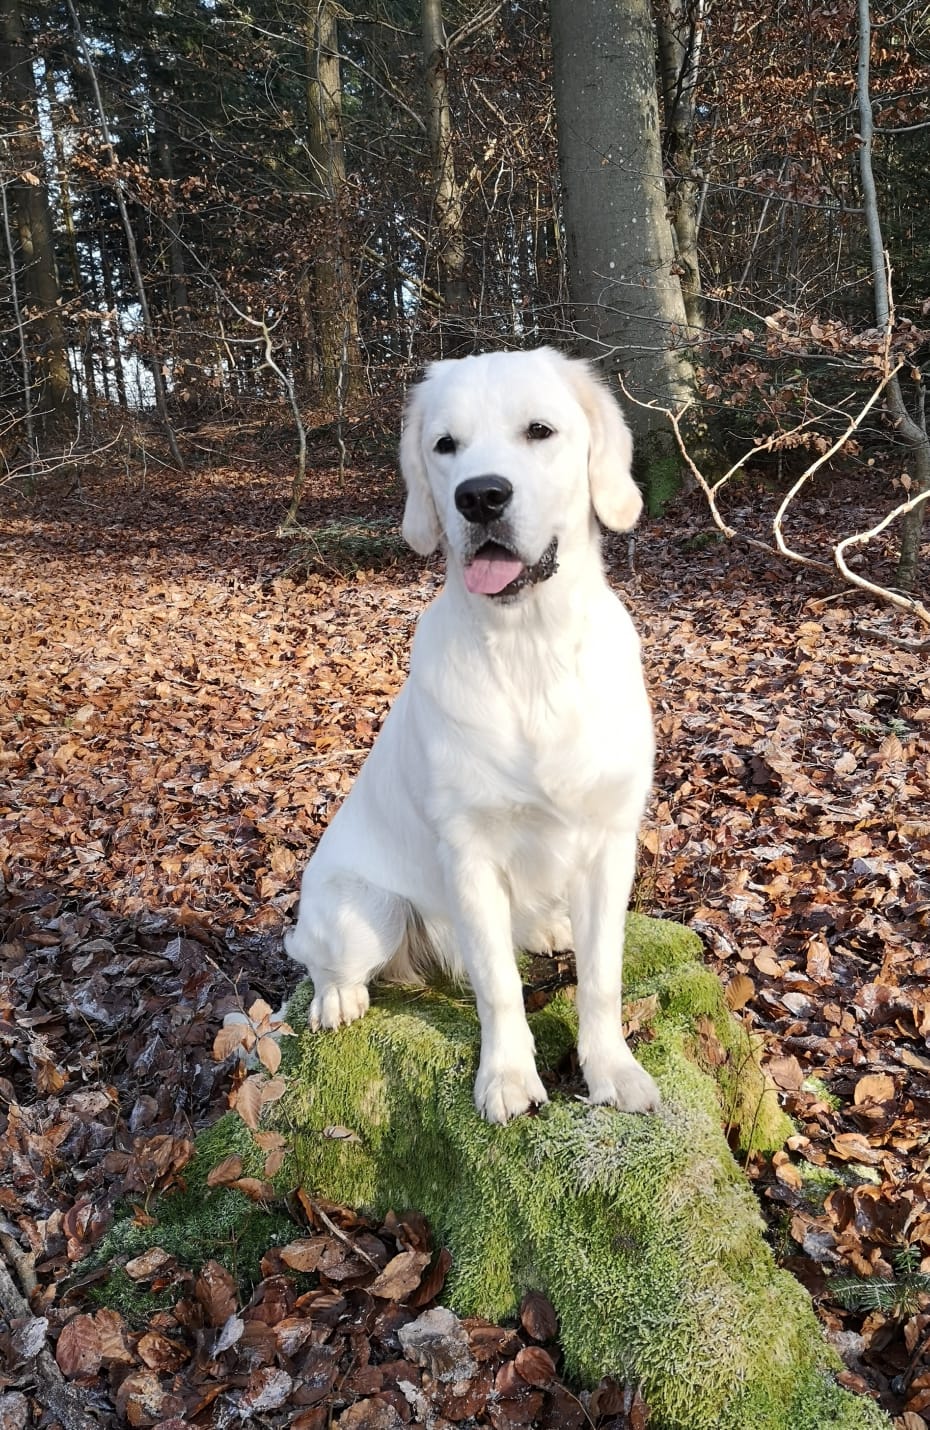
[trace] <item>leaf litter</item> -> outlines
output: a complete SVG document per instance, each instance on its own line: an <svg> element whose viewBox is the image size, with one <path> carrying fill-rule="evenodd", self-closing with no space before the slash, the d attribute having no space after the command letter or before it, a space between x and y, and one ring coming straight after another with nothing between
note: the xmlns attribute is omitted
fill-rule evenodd
<svg viewBox="0 0 930 1430"><path fill-rule="evenodd" d="M545 1297L528 1295L516 1327L447 1322L469 1375L444 1382L410 1328L440 1307L448 1256L406 1208L381 1225L303 1197L290 1244L268 1249L249 1295L214 1261L192 1274L158 1248L123 1269L160 1298L146 1325L89 1303L76 1268L106 1232L121 1197L150 1217L154 1194L182 1186L195 1135L231 1103L257 1128L264 1073L277 1071L272 1013L295 982L278 935L295 908L301 865L352 781L403 679L413 625L441 577L410 562L340 574L329 561L298 576L274 533L281 483L228 469L135 491L106 477L55 503L8 496L0 654L0 835L5 886L0 913L0 1240L25 1301L2 1312L0 1344L12 1369L0 1394L0 1425L40 1423L39 1357L47 1350L100 1425L294 1425L646 1426L648 1411L636 1389L609 1381L581 1397L559 1380L558 1324ZM638 906L686 921L702 934L736 1013L764 1040L768 1068L799 1130L782 1152L748 1164L781 1261L803 1280L847 1365L847 1384L880 1398L905 1430L930 1426L930 1309L877 1295L874 1310L850 1309L830 1294L831 1277L893 1280L903 1254L930 1270L928 1194L930 827L930 676L921 657L875 635L882 623L852 593L834 594L751 551L703 543L703 513L686 505L639 537L633 573L621 542L608 547L609 567L642 632L661 755L642 843ZM310 521L397 507L389 473L363 473L337 492L321 473ZM261 1199L272 1190L229 1158L211 1176ZM239 1063L239 1045L264 1065L261 1076ZM227 1013L240 1013L240 1033L220 1033ZM283 1147L265 1145L267 1177ZM628 1007L631 1027L650 1012Z"/></svg>

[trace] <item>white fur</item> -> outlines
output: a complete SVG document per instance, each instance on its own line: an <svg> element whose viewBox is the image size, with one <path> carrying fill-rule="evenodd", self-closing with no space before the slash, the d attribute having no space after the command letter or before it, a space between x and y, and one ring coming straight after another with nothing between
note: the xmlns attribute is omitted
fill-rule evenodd
<svg viewBox="0 0 930 1430"><path fill-rule="evenodd" d="M657 1086L631 1055L621 1032L621 972L625 914L634 873L637 830L651 782L653 735L635 628L603 576L596 516L617 530L630 527L642 502L630 474L631 440L618 406L585 365L546 348L435 363L409 397L400 461L408 489L403 534L423 554L442 541L448 558L446 586L422 616L414 639L410 673L356 782L322 839L303 876L298 923L286 941L290 955L307 966L314 985L311 1027L335 1028L366 1013L369 982L377 975L411 980L427 958L467 975L475 994L483 1037L474 1100L485 1118L500 1123L547 1099L535 1065L513 946L536 950L575 946L578 976L579 1054L592 1101L645 1112L659 1107ZM467 592L462 569L474 533L454 505L454 490L461 480L490 473L508 478L515 490L507 517L514 546L528 567L558 538L558 571L506 600ZM528 429L537 422L553 430L546 440L531 440ZM454 454L436 453L436 441L448 435L456 441Z"/></svg>

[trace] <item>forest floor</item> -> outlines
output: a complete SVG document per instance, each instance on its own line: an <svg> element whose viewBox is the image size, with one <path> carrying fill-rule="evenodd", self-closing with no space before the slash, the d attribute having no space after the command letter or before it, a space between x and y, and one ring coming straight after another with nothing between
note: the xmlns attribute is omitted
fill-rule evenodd
<svg viewBox="0 0 930 1430"><path fill-rule="evenodd" d="M427 1269L428 1232L415 1219L370 1227L348 1210L302 1201L290 1256L270 1247L251 1297L240 1305L234 1280L216 1264L197 1277L157 1258L127 1271L162 1307L145 1322L97 1307L80 1259L100 1241L122 1196L145 1218L150 1191L181 1182L194 1133L225 1108L234 1073L210 1054L224 1012L259 996L275 1007L297 979L279 944L306 857L351 782L403 678L414 621L442 580L440 566L406 556L394 534L400 502L392 469L312 473L302 542L274 534L287 500L286 477L241 460L188 473L102 473L49 493L2 493L0 673L0 1236L8 1275L0 1276L0 1425L291 1426L296 1430L433 1424L643 1427L648 1411L632 1388L607 1383L580 1399L558 1380L559 1349L549 1307L530 1301L517 1328L467 1327L481 1370L463 1399L402 1357L396 1330L441 1296L442 1260ZM765 1061L799 1132L780 1153L748 1164L780 1261L802 1280L847 1364L846 1383L879 1399L903 1430L930 1427L930 1307L917 1268L930 1265L930 885L930 671L927 656L896 643L919 633L896 613L761 551L718 541L695 497L640 526L631 569L627 541L610 541L608 567L642 634L659 747L654 796L644 831L637 907L696 928L739 1016L765 1039ZM806 552L872 520L852 482L836 478L809 499L789 535ZM778 495L748 482L736 490L727 516L759 535ZM858 1310L839 1303L836 1274L870 1285ZM288 1273L312 1245L318 1275L308 1291ZM886 577L883 549L866 557Z"/></svg>

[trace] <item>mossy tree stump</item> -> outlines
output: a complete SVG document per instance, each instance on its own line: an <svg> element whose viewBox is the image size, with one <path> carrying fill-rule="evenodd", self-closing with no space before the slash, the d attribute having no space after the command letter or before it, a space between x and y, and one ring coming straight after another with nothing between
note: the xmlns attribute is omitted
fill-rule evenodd
<svg viewBox="0 0 930 1430"><path fill-rule="evenodd" d="M414 1208L425 1213L453 1261L442 1300L461 1315L512 1316L527 1288L544 1291L559 1313L566 1376L588 1386L609 1373L642 1386L654 1430L878 1430L891 1424L875 1406L837 1386L838 1358L826 1347L805 1289L774 1263L754 1196L729 1148L778 1148L791 1129L762 1073L747 1031L728 1011L719 980L701 964L698 938L673 923L630 917L625 958L627 1007L640 1010L646 1030L636 1053L661 1086L665 1107L656 1117L624 1114L558 1091L540 1112L499 1127L480 1121L471 1099L479 1044L476 1012L469 998L432 989L378 989L367 1017L341 1031L286 1039L282 1069L288 1091L267 1110L291 1149L276 1182L382 1215ZM235 1269L242 1271L247 1250L293 1236L232 1188L209 1188L206 1174L226 1154L238 1151L258 1176L263 1162L241 1120L229 1115L200 1138L186 1193L163 1199L157 1226L147 1231L123 1223L127 1250L155 1242L190 1262L235 1248ZM576 1018L571 1000L562 993L530 1017L542 1076L556 1068L575 1040ZM290 1002L288 1021L304 1030L311 989L304 983Z"/></svg>
<svg viewBox="0 0 930 1430"><path fill-rule="evenodd" d="M764 1239L759 1207L727 1144L773 1149L790 1131L744 1027L728 1013L720 982L701 964L698 938L678 925L631 916L625 960L627 1004L655 996L656 1013L636 1052L662 1089L666 1107L658 1117L623 1114L559 1094L537 1115L519 1118L502 1128L481 1122L471 1101L478 1049L478 1021L471 1001L434 990L386 989L377 992L367 1017L337 1034L301 1034L285 1057L288 1091L274 1112L292 1147L286 1178L330 1198L382 1213L414 1207L426 1214L454 1260L443 1300L459 1313L507 1318L528 1287L545 1291L559 1312L567 1374L588 1385L609 1373L641 1383L657 1430L856 1430L889 1424L873 1405L838 1388L832 1376L840 1363L826 1347L805 1291L789 1274L778 1270ZM542 1075L558 1066L577 1034L573 1003L562 994L530 1018ZM288 1016L294 1028L303 1028L310 991L305 983L292 1000ZM334 1125L354 1135L333 1137Z"/></svg>

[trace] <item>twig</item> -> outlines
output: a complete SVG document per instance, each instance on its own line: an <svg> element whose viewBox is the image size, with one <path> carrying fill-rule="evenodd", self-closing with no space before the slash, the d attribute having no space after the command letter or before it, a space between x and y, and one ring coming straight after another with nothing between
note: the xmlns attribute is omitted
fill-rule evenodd
<svg viewBox="0 0 930 1430"><path fill-rule="evenodd" d="M257 319L242 310L217 283L217 293L229 306L240 320L260 330L260 337L250 341L261 341L263 348L264 363L279 379L288 400L298 433L298 461L297 470L292 481L292 496L289 510L276 534L281 535L294 523L306 477L307 433L297 402L293 377L283 371L274 358L272 343L272 332L265 318ZM224 333L223 338L228 348L228 342Z"/></svg>
<svg viewBox="0 0 930 1430"><path fill-rule="evenodd" d="M688 451L680 427L680 420L693 403L687 401L677 414L667 408L661 407L654 402L645 403L631 395L620 375L619 382L624 395L638 406L665 415L671 423L679 450L705 496L713 519L719 530L730 540L740 540L745 544L774 556L778 553L772 545L738 531L723 520L716 502L716 494L728 480L740 470L750 458L762 451L770 450L776 440L775 435L771 436L763 443L747 452L711 487ZM832 576L834 570L826 563L798 554L792 557L799 563ZM807 423L801 423L794 431L800 430Z"/></svg>
<svg viewBox="0 0 930 1430"><path fill-rule="evenodd" d="M47 1347L43 1346L35 1357L35 1377L40 1386L39 1402L65 1430L86 1430L96 1422L90 1415L78 1392L67 1384L55 1359ZM4 1262L0 1259L0 1306L9 1320L30 1318L33 1314L28 1302L17 1287ZM9 1238L4 1237L5 1249L9 1252Z"/></svg>
<svg viewBox="0 0 930 1430"><path fill-rule="evenodd" d="M857 415L849 419L846 429L827 450L808 466L786 495L773 520L773 530L779 551L790 559L807 563L808 559L788 547L783 537L781 528L783 519L791 502L813 474L840 450L859 426L887 386L897 374L903 365L903 360L894 368L886 371L879 385L872 393Z"/></svg>
<svg viewBox="0 0 930 1430"><path fill-rule="evenodd" d="M850 570L845 560L846 549L850 546L867 542L882 532L892 520L913 510L921 503L930 499L930 488L893 509L876 525L867 531L854 534L839 542L834 548L834 559L839 570L849 582L918 616L925 624L930 625L930 610L919 600L878 585ZM907 643L906 649L927 650L928 642Z"/></svg>
<svg viewBox="0 0 930 1430"><path fill-rule="evenodd" d="M773 528L778 554L803 565L832 574L832 569L827 564L805 556L789 547L782 534L782 523L790 504L809 479L842 448L904 365L903 359L890 368L890 337L886 335L884 373L882 379L857 414L849 418L846 429L826 451L807 467L784 498L773 520ZM926 489L907 501L898 505L870 530L846 537L833 547L835 566L847 582L918 616L924 622L930 626L930 610L920 601L869 581L850 570L845 560L846 549L854 545L865 543L881 533L895 518L905 515L930 498L930 489ZM676 413L653 402L643 403L630 393L621 376L619 380L624 395L639 407L658 412L669 419L682 455L704 494L716 526L729 539L739 539L754 547L776 554L775 547L738 532L723 520L716 503L716 494L725 482L756 452L770 447L775 439L771 438L761 447L748 452L713 485L709 484L687 450L680 428L680 420L692 404L688 402ZM927 649L927 643L895 641L906 649L920 651Z"/></svg>
<svg viewBox="0 0 930 1430"><path fill-rule="evenodd" d="M317 1202L310 1200L310 1205L315 1216L319 1218L323 1225L355 1254L359 1256L369 1264L376 1272L380 1272L381 1269L373 1259L330 1219Z"/></svg>

